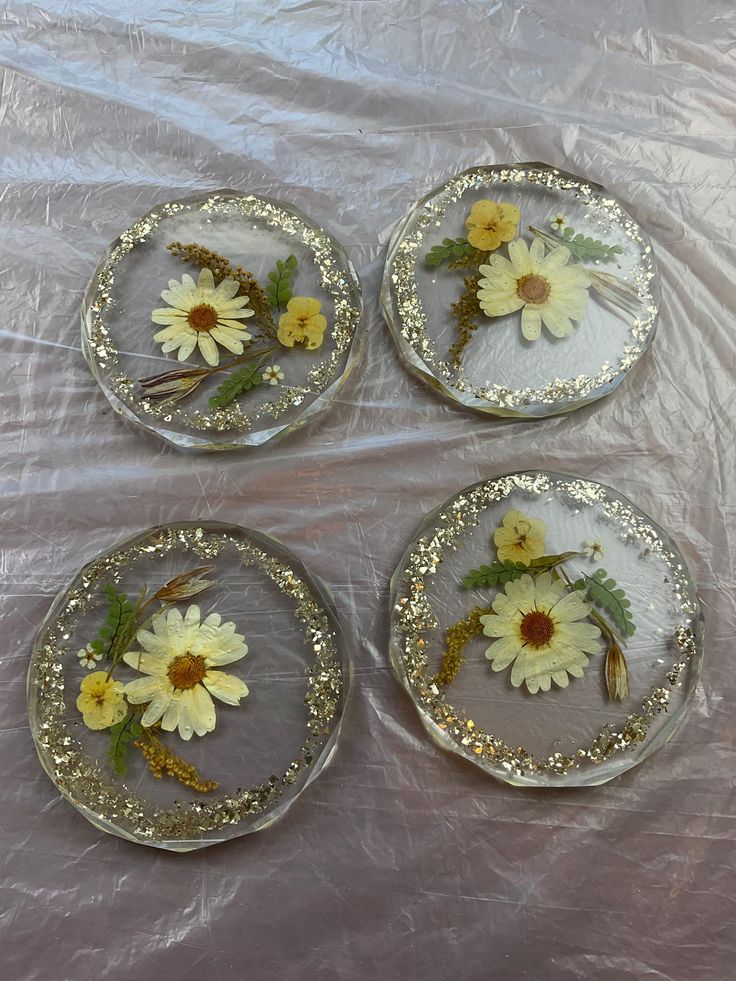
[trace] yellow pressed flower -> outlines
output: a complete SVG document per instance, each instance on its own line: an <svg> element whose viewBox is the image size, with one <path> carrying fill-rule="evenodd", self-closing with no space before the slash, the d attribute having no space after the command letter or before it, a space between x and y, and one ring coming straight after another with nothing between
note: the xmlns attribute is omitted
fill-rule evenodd
<svg viewBox="0 0 736 981"><path fill-rule="evenodd" d="M479 618L485 635L497 638L484 653L494 671L500 671L512 664L511 683L515 688L524 683L530 693L550 690L552 682L563 689L569 685L569 676L581 677L588 662L588 655L599 651L600 629L593 624L579 622L590 614L591 606L584 601L579 591L568 592L564 582L553 579L548 571L535 578L527 574L506 584L504 593L498 593L492 605L493 613Z"/></svg>
<svg viewBox="0 0 736 981"><path fill-rule="evenodd" d="M124 684L109 677L106 671L96 671L83 679L80 686L80 693L76 701L76 707L82 713L84 723L89 729L98 730L107 728L121 721L126 715L128 710L124 698Z"/></svg>
<svg viewBox="0 0 736 981"><path fill-rule="evenodd" d="M508 245L509 260L497 255L491 256L488 263L478 267L481 277L477 296L481 308L488 317L504 316L522 310L521 324L523 337L531 341L539 339L542 322L554 337L564 338L573 332L573 322L582 320L586 311L590 278L582 265L568 265L571 255L565 246L556 247L546 257L544 244L536 238L529 247L521 238Z"/></svg>
<svg viewBox="0 0 736 981"><path fill-rule="evenodd" d="M498 203L488 199L483 199L474 204L466 221L468 244L481 251L488 252L498 249L502 243L511 241L516 237L518 224L520 220L520 210L515 206L510 204Z"/></svg>
<svg viewBox="0 0 736 981"><path fill-rule="evenodd" d="M304 343L308 350L315 350L321 346L327 325L326 317L320 313L321 307L321 302L314 298L297 296L289 300L287 304L287 312L280 317L277 335L279 342L286 347L293 347L295 343Z"/></svg>
<svg viewBox="0 0 736 981"><path fill-rule="evenodd" d="M528 517L518 510L509 510L504 517L502 527L498 528L494 534L493 541L497 549L499 561L514 560L528 565L531 561L540 557L545 554L545 545L546 525L543 520Z"/></svg>

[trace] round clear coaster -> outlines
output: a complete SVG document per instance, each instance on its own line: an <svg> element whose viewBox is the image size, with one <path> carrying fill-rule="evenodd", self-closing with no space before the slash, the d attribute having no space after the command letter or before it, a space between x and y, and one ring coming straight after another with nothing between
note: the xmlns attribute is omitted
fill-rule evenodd
<svg viewBox="0 0 736 981"><path fill-rule="evenodd" d="M616 199L599 186L541 163L471 168L441 185L415 204L396 230L388 249L382 293L385 316L407 367L444 395L468 407L498 416L539 418L576 409L612 392L651 346L661 293L649 236Z"/></svg>
<svg viewBox="0 0 736 981"><path fill-rule="evenodd" d="M208 520L158 526L109 550L85 566L54 602L36 640L27 679L30 726L41 763L60 792L97 828L133 841L173 851L189 851L266 828L285 815L299 795L333 758L350 677L345 644L330 594L280 543L257 532Z"/></svg>
<svg viewBox="0 0 736 981"><path fill-rule="evenodd" d="M532 470L483 481L452 497L425 518L392 578L391 660L425 727L437 744L470 760L495 777L515 785L548 787L601 784L642 761L678 731L695 688L702 660L703 622L695 587L680 551L665 532L616 491L595 482Z"/></svg>
<svg viewBox="0 0 736 981"><path fill-rule="evenodd" d="M161 204L135 222L106 251L87 290L82 309L82 348L93 374L117 413L179 447L222 450L261 445L296 429L331 403L359 356L358 330L361 319L361 292L357 276L340 243L293 206L272 199L226 191Z"/></svg>

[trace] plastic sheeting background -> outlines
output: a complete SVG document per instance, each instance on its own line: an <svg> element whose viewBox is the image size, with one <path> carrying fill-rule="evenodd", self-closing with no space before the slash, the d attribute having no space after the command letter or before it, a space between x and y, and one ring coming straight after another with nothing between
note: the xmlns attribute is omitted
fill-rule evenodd
<svg viewBox="0 0 736 981"><path fill-rule="evenodd" d="M734 746L734 367L735 361L734 8L726 2L560 0L205 3L157 6L139 1L44 3L5 3L0 41L2 362L2 637L0 704L3 977L10 979L320 979L663 979L720 981L732 976L736 950ZM25 714L25 675L34 635L56 591L97 552L155 522L199 516L235 521L277 535L331 586L357 640L356 681L338 757L282 822L268 831L187 856L165 854L100 834L58 796L36 761ZM602 788L568 792L514 791L433 747L388 667L387 580L423 514L462 486L488 475L532 465L608 481L671 531L692 563L707 614L707 650L702 682L687 725L673 741L640 767ZM108 407L80 356L78 306L101 251L134 218L162 200L224 186L281 197L296 204L342 239L364 282L367 355L332 411L277 446L246 454L188 456L125 426ZM378 310L383 249L391 226L423 192L467 166L516 160L545 160L607 185L652 234L665 295L655 347L612 398L571 415L538 423L499 423L449 406L402 370Z"/></svg>

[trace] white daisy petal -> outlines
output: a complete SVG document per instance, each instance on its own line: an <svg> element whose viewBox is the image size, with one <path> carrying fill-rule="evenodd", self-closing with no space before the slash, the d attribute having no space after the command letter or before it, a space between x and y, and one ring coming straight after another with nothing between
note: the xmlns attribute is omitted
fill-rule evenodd
<svg viewBox="0 0 736 981"><path fill-rule="evenodd" d="M208 364L214 367L219 366L219 353L215 342L209 333L203 332L199 334L198 343L200 352Z"/></svg>
<svg viewBox="0 0 736 981"><path fill-rule="evenodd" d="M242 354L244 349L242 341L235 339L217 326L211 329L210 336L223 347L235 354Z"/></svg>
<svg viewBox="0 0 736 981"><path fill-rule="evenodd" d="M541 264L540 271L547 275L553 274L567 265L570 258L570 252L566 247L561 246L554 249L542 260Z"/></svg>
<svg viewBox="0 0 736 981"><path fill-rule="evenodd" d="M197 336L193 332L186 335L182 341L179 351L178 358L179 361L184 361L190 356L197 344Z"/></svg>
<svg viewBox="0 0 736 981"><path fill-rule="evenodd" d="M541 331L541 323L542 317L539 309L530 305L526 305L522 311L521 323L523 336L530 341L536 340L540 337Z"/></svg>
<svg viewBox="0 0 736 981"><path fill-rule="evenodd" d="M160 648L158 653L147 653L143 651L132 651L126 652L123 656L123 660L127 665L144 674L154 676L160 676L165 674L168 666L168 658L160 656ZM137 639L143 644L142 635L146 635L147 631L139 631ZM151 646L156 647L156 638L149 634Z"/></svg>
<svg viewBox="0 0 736 981"><path fill-rule="evenodd" d="M540 311L542 320L547 328L554 337L563 338L572 333L573 327L571 321L567 318L558 314L548 306L543 306Z"/></svg>
<svg viewBox="0 0 736 981"><path fill-rule="evenodd" d="M537 271L544 257L545 251L544 243L539 239L535 237L532 242L529 250L530 258L533 264L535 271Z"/></svg>
<svg viewBox="0 0 736 981"><path fill-rule="evenodd" d="M236 295L240 287L240 285L237 280L230 278L225 278L219 283L214 292L214 296L218 302L217 303L218 310L225 305L225 301L232 300Z"/></svg>
<svg viewBox="0 0 736 981"><path fill-rule="evenodd" d="M518 239L509 243L508 250L514 272L515 277L531 274L532 268L529 251L525 241Z"/></svg>
<svg viewBox="0 0 736 981"><path fill-rule="evenodd" d="M171 732L175 731L179 722L180 701L178 697L172 697L169 702L167 707L161 719L161 727L164 731Z"/></svg>
<svg viewBox="0 0 736 981"><path fill-rule="evenodd" d="M224 672L209 670L205 677L204 684L210 694L227 704L238 705L241 698L247 696L249 690L246 684L234 676Z"/></svg>
<svg viewBox="0 0 736 981"><path fill-rule="evenodd" d="M190 706L190 713L195 733L200 737L214 730L216 725L216 716L215 707L209 692L201 684L193 688Z"/></svg>
<svg viewBox="0 0 736 981"><path fill-rule="evenodd" d="M197 287L200 291L208 291L206 292L214 291L214 277L212 272L209 268L205 267L200 270Z"/></svg>
<svg viewBox="0 0 736 981"><path fill-rule="evenodd" d="M187 314L183 311L177 310L173 308L163 308L152 311L151 318L152 322L163 325L177 325L181 326L187 324Z"/></svg>
<svg viewBox="0 0 736 981"><path fill-rule="evenodd" d="M491 666L496 673L506 668L517 656L519 652L518 636L518 632L514 631L517 636L505 636L494 642L485 652L485 657L492 662Z"/></svg>
<svg viewBox="0 0 736 981"><path fill-rule="evenodd" d="M186 336L187 331L185 326L184 329L181 324L173 324L157 332L153 338L156 342L165 342L180 336Z"/></svg>
<svg viewBox="0 0 736 981"><path fill-rule="evenodd" d="M166 682L160 677L152 676L136 679L128 683L125 687L125 692L128 699L132 704L140 704L151 701L156 695L161 693L166 690Z"/></svg>
<svg viewBox="0 0 736 981"><path fill-rule="evenodd" d="M170 691L161 691L156 694L147 707L141 718L141 724L145 727L150 727L160 720L167 710L171 702L171 695Z"/></svg>

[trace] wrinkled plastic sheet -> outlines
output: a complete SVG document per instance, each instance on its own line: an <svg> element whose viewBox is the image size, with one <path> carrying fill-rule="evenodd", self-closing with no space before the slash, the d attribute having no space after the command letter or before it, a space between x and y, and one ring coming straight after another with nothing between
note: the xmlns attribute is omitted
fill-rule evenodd
<svg viewBox="0 0 736 981"><path fill-rule="evenodd" d="M554 0L205 3L176 5L43 2L5 4L0 42L2 375L2 656L0 694L3 978L26 981L154 979L478 979L726 981L736 952L734 745L734 402L736 250L734 246L734 7L728 2ZM334 588L342 613L359 642L354 691L336 759L282 822L263 833L187 856L165 854L100 834L59 797L37 763L25 715L25 673L35 632L55 594L87 558L157 522L200 517L251 525L280 538ZM708 621L705 668L690 719L674 740L640 767L604 787L570 792L514 791L432 746L387 665L387 579L423 514L461 487L488 475L532 466L589 476L620 489L676 536L698 579ZM367 357L330 412L274 447L243 455L187 456L129 428L107 407L80 354L79 310L82 293L104 247L137 216L161 201L226 186L291 200L342 239L364 281ZM653 235L665 297L655 347L612 398L569 416L536 423L499 423L446 404L402 370L378 310L382 253L392 226L418 196L464 167L513 160L544 160L606 185Z"/></svg>

